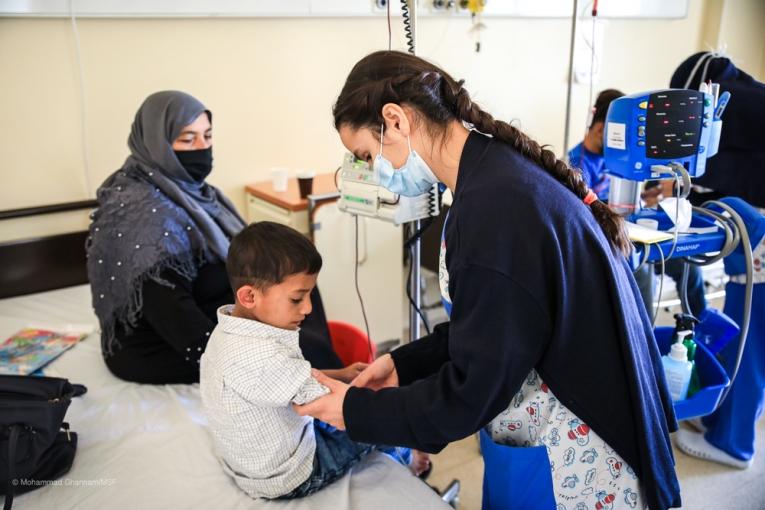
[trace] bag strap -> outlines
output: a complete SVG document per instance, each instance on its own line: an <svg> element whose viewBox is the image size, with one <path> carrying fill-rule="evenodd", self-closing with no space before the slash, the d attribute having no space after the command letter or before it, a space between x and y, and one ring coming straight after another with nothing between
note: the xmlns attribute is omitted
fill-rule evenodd
<svg viewBox="0 0 765 510"><path fill-rule="evenodd" d="M82 395L86 393L87 389L84 385L80 384L72 384L73 392L73 397L77 397Z"/></svg>
<svg viewBox="0 0 765 510"><path fill-rule="evenodd" d="M9 426L8 453L8 479L4 506L4 510L11 510L14 494L14 490L15 486L14 481L14 468L16 461L16 449L21 425L15 424Z"/></svg>

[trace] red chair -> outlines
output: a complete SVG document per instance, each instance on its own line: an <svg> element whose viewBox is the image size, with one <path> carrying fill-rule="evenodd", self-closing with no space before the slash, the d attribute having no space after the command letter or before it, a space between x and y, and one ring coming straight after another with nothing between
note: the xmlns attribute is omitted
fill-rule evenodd
<svg viewBox="0 0 765 510"><path fill-rule="evenodd" d="M334 350L342 362L345 367L356 362L372 363L376 356L376 347L374 343L371 343L371 357L370 354L370 343L366 334L358 328L348 323L337 321L328 321L328 325L332 344Z"/></svg>

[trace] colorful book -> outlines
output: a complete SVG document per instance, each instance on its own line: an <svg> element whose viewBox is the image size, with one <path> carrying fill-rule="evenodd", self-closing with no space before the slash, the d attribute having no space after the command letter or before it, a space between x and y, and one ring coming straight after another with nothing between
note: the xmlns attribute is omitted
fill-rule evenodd
<svg viewBox="0 0 765 510"><path fill-rule="evenodd" d="M29 375L37 371L52 361L85 337L89 333L68 331L66 333L34 328L26 328L17 332L0 345L0 374L17 375Z"/></svg>

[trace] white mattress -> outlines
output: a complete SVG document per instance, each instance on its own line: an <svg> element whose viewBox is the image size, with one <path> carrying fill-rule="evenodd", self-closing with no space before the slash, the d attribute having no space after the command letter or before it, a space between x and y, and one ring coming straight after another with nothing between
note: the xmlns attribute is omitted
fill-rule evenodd
<svg viewBox="0 0 765 510"><path fill-rule="evenodd" d="M311 509L449 509L429 487L410 474L407 469L381 454L371 455L340 480L311 497L284 502L253 500L239 490L220 468L214 455L212 442L201 407L198 385L176 385L154 386L124 382L113 376L102 361L98 333L94 333L52 363L45 375L64 377L88 387L88 394L73 401L65 418L80 437L73 470L56 484L16 497L14 509L113 509L132 508L148 509L233 508L306 510ZM20 328L39 323L59 324L78 323L98 325L90 304L90 291L86 285L0 301L0 339L5 339Z"/></svg>

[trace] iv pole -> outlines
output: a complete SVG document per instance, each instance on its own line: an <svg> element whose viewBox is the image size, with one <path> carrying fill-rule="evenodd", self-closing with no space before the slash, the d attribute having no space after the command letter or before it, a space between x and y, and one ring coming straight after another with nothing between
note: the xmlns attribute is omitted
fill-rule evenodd
<svg viewBox="0 0 765 510"><path fill-rule="evenodd" d="M418 238L414 243L410 260L411 267L411 278L409 284L409 292L412 297L413 304L410 302L409 325L409 342L417 340L420 336L420 318L418 312L421 307L421 238ZM407 0L409 12L411 28L410 45L410 53L415 53L417 30L417 0ZM420 231L421 225L421 220L412 221L412 231L416 233Z"/></svg>
<svg viewBox="0 0 765 510"><path fill-rule="evenodd" d="M573 81L574 77L573 73L574 61L575 39L578 13L578 0L574 0L573 5L570 45L567 93L564 133L564 137L562 151L562 158L566 159L568 148L570 126L569 128L570 121Z"/></svg>

